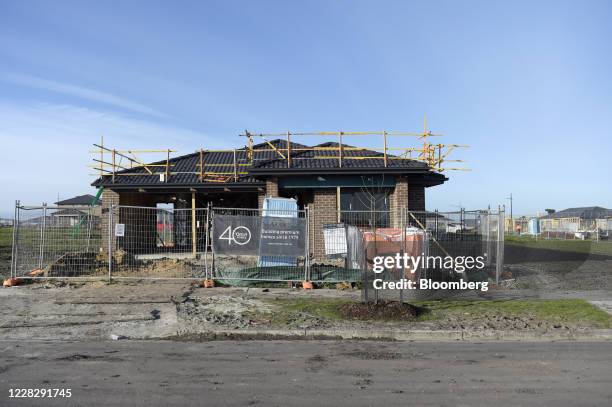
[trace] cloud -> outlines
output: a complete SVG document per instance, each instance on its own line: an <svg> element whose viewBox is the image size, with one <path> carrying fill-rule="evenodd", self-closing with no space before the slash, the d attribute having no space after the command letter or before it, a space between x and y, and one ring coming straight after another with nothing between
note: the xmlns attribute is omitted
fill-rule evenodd
<svg viewBox="0 0 612 407"><path fill-rule="evenodd" d="M34 105L18 105L0 102L0 148L4 153L0 165L0 181L3 191L0 195L0 217L12 213L11 208L15 199L19 199L28 204L37 204L43 201L56 202L58 194L63 198L91 192L89 184L96 178L93 169L86 167L92 163L92 143L98 143L102 135L106 145L124 149L162 149L171 148L179 151L173 155L190 153L201 147L214 148L222 147L216 139L188 129L160 124L151 121L135 119L122 115L69 105L38 104ZM143 156L149 162L157 157Z"/></svg>
<svg viewBox="0 0 612 407"><path fill-rule="evenodd" d="M72 96L87 100L112 106L131 111L162 118L170 118L167 114L158 111L142 104L117 96L97 90L64 83L49 80L38 77L18 74L5 74L0 76L0 80L10 83L41 89Z"/></svg>

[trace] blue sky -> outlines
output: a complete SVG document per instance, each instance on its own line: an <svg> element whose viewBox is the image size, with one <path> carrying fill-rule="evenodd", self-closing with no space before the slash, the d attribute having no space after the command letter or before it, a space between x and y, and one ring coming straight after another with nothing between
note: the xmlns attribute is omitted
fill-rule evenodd
<svg viewBox="0 0 612 407"><path fill-rule="evenodd" d="M425 114L433 131L443 133L447 142L471 145L455 157L468 160L469 172L451 172L449 183L428 190L427 209L451 210L460 205L472 209L505 203L510 191L515 195L515 214L533 214L546 208L595 205L612 207L612 41L612 3L605 1L515 1L443 1L415 2L301 1L144 2L135 1L0 1L0 144L4 153L0 162L0 216L10 215L15 198L31 204L91 192L88 149L103 135L107 144L122 148L174 148L185 154L200 148L236 147L244 141L236 135L246 129L265 132L300 131L421 130Z"/></svg>

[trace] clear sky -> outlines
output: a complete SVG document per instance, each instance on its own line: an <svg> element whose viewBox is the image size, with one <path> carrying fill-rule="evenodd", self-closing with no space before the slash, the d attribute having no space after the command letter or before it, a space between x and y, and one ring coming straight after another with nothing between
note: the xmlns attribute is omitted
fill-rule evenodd
<svg viewBox="0 0 612 407"><path fill-rule="evenodd" d="M515 214L533 214L546 208L599 205L612 206L612 1L294 1L34 1L0 0L0 216L10 215L15 198L31 204L92 192L88 149L104 135L106 144L122 148L174 148L185 154L201 147L238 147L244 140L236 136L246 128L252 131L421 130L425 114L432 130L445 134L445 142L471 145L455 157L467 160L472 172L449 172L449 183L427 190L427 209L453 210L459 205L472 209L506 203L509 192L515 195Z"/></svg>

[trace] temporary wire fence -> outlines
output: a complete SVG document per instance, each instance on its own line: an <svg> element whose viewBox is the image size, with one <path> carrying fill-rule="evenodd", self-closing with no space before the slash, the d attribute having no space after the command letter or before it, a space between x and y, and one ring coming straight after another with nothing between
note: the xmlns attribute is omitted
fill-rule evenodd
<svg viewBox="0 0 612 407"><path fill-rule="evenodd" d="M446 296L453 290L443 290L429 289L423 284L444 283L448 286L455 282L488 283L499 284L503 268L504 242L504 212L487 210L473 211L461 211L453 212L405 211L405 216L400 219L400 229L404 235L395 239L401 241L401 246L378 247L376 251L377 255L383 258L406 254L409 259L415 259L407 263L390 262L391 267L385 266L383 271L379 273L365 272L362 294L364 301L376 301L381 299L404 300L410 298L429 298L443 292ZM393 235L386 237L383 229L377 241L383 243L387 240L392 239ZM398 233L396 229L392 229L393 233ZM386 286L382 283L394 283Z"/></svg>
<svg viewBox="0 0 612 407"><path fill-rule="evenodd" d="M11 265L11 275L15 277L47 278L66 277L99 277L107 274L108 263L98 256L102 242L102 238L99 208L83 207L33 206L26 206L16 205L15 212Z"/></svg>
<svg viewBox="0 0 612 407"><path fill-rule="evenodd" d="M518 218L506 218L506 234L518 237L529 237L538 240L542 239L547 240L577 240L608 241L612 241L612 218L584 219L577 217L556 218L532 216L525 216Z"/></svg>
<svg viewBox="0 0 612 407"><path fill-rule="evenodd" d="M212 277L226 284L235 285L242 281L308 281L309 257L307 210L272 209L218 208L212 208L212 250L213 254Z"/></svg>
<svg viewBox="0 0 612 407"><path fill-rule="evenodd" d="M115 206L109 213L109 247L100 250L104 253L111 253L109 276L113 278L172 279L207 279L209 215L209 208L184 209L129 206Z"/></svg>
<svg viewBox="0 0 612 407"><path fill-rule="evenodd" d="M399 208L393 211L342 211L308 208L300 210L232 208L174 208L115 205L109 208L93 207L24 206L18 203L15 208L11 273L12 277L29 278L187 279L212 279L227 285L244 285L259 282L293 282L310 281L319 283L362 282L365 274L372 276L378 258L397 254L411 256L482 256L486 267L477 273L468 273L471 278L498 280L503 262L503 212L480 211L440 212L411 211ZM400 268L387 268L383 274L384 279L405 278L416 280L426 278L441 280L455 278L454 273L421 264Z"/></svg>

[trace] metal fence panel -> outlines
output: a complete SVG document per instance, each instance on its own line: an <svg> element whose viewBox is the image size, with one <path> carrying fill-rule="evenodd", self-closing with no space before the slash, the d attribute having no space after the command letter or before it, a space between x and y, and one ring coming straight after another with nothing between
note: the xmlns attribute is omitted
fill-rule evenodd
<svg viewBox="0 0 612 407"><path fill-rule="evenodd" d="M420 255L422 259L419 268L408 268L386 267L382 274L374 274L371 267L364 271L363 276L364 281L362 294L364 301L420 299L430 298L450 293L429 290L391 289L374 289L372 284L375 277L386 282L399 282L403 279L412 281L416 286L420 286L420 278L438 282L452 282L461 279L472 282L488 282L498 283L503 265L503 255L504 217L503 212L481 211L435 212L406 210L405 217L395 224L403 231L403 240L399 247L392 250L387 254L382 251L381 255L407 254L412 257ZM467 267L464 262L467 257L475 259L479 258L483 267ZM411 236L419 236L418 231L424 232L424 243L415 245L419 240ZM453 258L453 265L450 269L443 263Z"/></svg>
<svg viewBox="0 0 612 407"><path fill-rule="evenodd" d="M111 268L111 278L130 278L171 279L175 278L202 279L208 277L208 245L209 217L207 208L185 209L127 206L114 206L109 215L109 228L110 240L109 249L112 255Z"/></svg>
<svg viewBox="0 0 612 407"><path fill-rule="evenodd" d="M15 206L11 276L28 278L121 278L196 279L213 278L222 283L233 285L264 281L309 281L326 283L362 281L364 273L372 273L375 258L395 254L415 256L452 256L483 255L487 266L479 278L492 277L498 282L503 262L504 212L478 211L442 212L411 211L396 207L395 211L339 211L320 208L290 211L285 210L230 208L166 208L117 205L105 210L99 207ZM414 280L429 278L440 280L455 278L450 274L422 264L386 271L385 279L407 278Z"/></svg>
<svg viewBox="0 0 612 407"><path fill-rule="evenodd" d="M289 210L229 208L212 208L213 228L211 233L213 253L213 278L230 285L240 284L240 281L305 281L308 277L308 243L307 210Z"/></svg>
<svg viewBox="0 0 612 407"><path fill-rule="evenodd" d="M24 206L16 204L13 240L12 276L23 278L99 277L105 275L108 263L99 255L103 242L100 226L101 217L98 208L90 208L62 206Z"/></svg>
<svg viewBox="0 0 612 407"><path fill-rule="evenodd" d="M312 258L309 270L310 281L331 283L338 282L356 282L361 281L362 272L371 269L374 257L384 252L393 251L402 251L402 242L406 241L405 232L399 224L405 221L401 217L396 219L390 211L333 211L318 209L309 211L309 224L311 232L309 238Z"/></svg>

